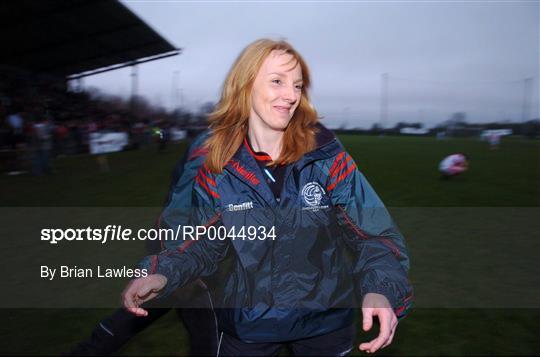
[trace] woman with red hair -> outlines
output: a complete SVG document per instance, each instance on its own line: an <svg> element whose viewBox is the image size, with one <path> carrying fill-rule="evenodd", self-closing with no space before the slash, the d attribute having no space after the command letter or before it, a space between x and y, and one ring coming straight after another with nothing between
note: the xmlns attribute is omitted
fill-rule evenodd
<svg viewBox="0 0 540 357"><path fill-rule="evenodd" d="M411 304L412 290L407 278L409 262L403 239L384 206L350 156L331 132L319 123L317 114L307 95L311 82L307 63L288 42L263 39L251 44L241 53L226 78L220 101L210 117L210 133L205 145L205 163L199 171L194 183L192 223L208 233L194 241L184 235L184 242L176 250L166 250L142 261L141 267L148 270L149 276L131 281L123 294L123 305L136 315L144 316L147 312L139 305L153 298L165 296L181 285L216 272L219 263L229 253L233 260L232 270L226 277L216 304L220 337L218 355L276 355L285 343L298 355L346 355L352 350L354 337L353 310L356 300L362 306L363 330L370 330L374 315L380 320L380 334L373 340L359 345L360 350L372 352L391 344L399 318ZM163 220L174 229L175 198L163 213ZM225 236L216 237L216 232L226 232Z"/></svg>

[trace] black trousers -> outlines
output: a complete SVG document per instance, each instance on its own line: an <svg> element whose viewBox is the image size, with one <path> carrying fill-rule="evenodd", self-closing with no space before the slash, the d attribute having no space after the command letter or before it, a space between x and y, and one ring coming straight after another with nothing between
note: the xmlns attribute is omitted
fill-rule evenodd
<svg viewBox="0 0 540 357"><path fill-rule="evenodd" d="M106 356L115 353L137 334L173 309L183 323L190 337L190 356L215 356L217 352L218 334L216 318L212 306L210 294L206 289L194 285L190 292L183 290L184 296L189 300L190 304L182 305L182 302L175 302L172 296L168 302L160 302L155 306L191 306L182 308L142 306L148 311L148 316L140 317L134 315L123 308L119 309L99 322L94 328L89 338L77 344L67 355L72 356Z"/></svg>
<svg viewBox="0 0 540 357"><path fill-rule="evenodd" d="M285 346L290 347L294 355L299 356L346 356L352 351L355 332L354 325L323 335L304 339L279 343L247 343L221 332L218 347L218 356L275 356L279 355L281 349Z"/></svg>

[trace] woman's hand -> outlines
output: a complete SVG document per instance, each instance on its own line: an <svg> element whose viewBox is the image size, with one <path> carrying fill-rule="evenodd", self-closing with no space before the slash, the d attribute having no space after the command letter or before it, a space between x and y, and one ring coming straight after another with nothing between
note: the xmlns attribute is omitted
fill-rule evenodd
<svg viewBox="0 0 540 357"><path fill-rule="evenodd" d="M130 282L122 293L122 300L124 308L137 316L147 316L148 313L145 309L138 307L143 303L150 300L158 295L158 294L165 286L167 282L167 278L160 274L153 274L141 278L135 279Z"/></svg>
<svg viewBox="0 0 540 357"><path fill-rule="evenodd" d="M369 293L364 296L362 305L363 325L363 330L366 331L370 330L373 324L373 316L377 316L379 320L380 328L379 336L371 341L359 345L359 349L368 353L375 353L379 348L383 348L387 346L392 342L398 322L398 320L388 300L384 295L373 293Z"/></svg>

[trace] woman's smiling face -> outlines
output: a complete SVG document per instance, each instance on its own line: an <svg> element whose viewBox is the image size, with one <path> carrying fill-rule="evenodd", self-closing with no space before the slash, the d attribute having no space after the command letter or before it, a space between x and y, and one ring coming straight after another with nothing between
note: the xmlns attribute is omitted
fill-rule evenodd
<svg viewBox="0 0 540 357"><path fill-rule="evenodd" d="M296 60L292 55L279 51L272 51L263 63L254 81L251 93L251 100L250 123L276 130L284 130L287 126L300 102L302 91L302 71L300 66Z"/></svg>

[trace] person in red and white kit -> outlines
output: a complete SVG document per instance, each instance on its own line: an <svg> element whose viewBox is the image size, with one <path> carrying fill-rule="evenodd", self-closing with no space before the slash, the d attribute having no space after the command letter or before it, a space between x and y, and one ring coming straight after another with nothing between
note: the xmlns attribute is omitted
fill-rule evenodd
<svg viewBox="0 0 540 357"><path fill-rule="evenodd" d="M446 157L441 161L439 165L439 169L444 179L461 174L468 169L469 163L467 155L460 153L456 153L450 155Z"/></svg>

